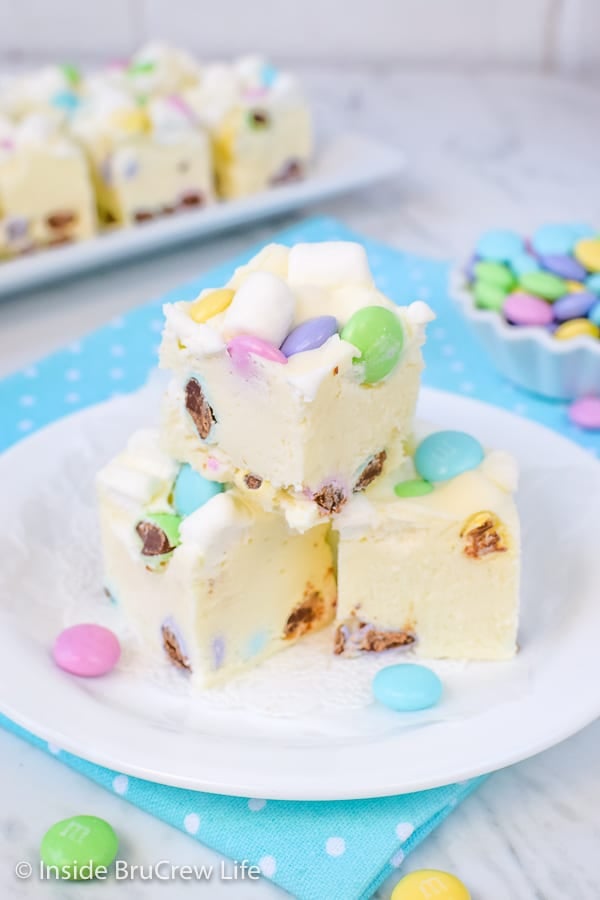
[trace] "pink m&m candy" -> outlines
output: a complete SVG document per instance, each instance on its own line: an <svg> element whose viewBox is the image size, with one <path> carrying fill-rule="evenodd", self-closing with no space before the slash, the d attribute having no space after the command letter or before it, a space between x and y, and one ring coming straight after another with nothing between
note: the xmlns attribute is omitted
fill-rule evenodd
<svg viewBox="0 0 600 900"><path fill-rule="evenodd" d="M250 335L238 335L230 340L227 346L227 351L237 369L244 374L251 373L252 356L257 356L267 360L282 364L287 364L288 359L276 346L260 338Z"/></svg>
<svg viewBox="0 0 600 900"><path fill-rule="evenodd" d="M568 413L569 419L575 424L583 429L594 430L600 430L600 397L588 396L579 399L569 406Z"/></svg>
<svg viewBox="0 0 600 900"><path fill-rule="evenodd" d="M119 642L115 634L107 628L94 624L80 624L68 628L61 632L56 639L53 649L53 658L57 665L62 669L72 674L87 677L93 677L105 674L112 670L119 660L121 651Z"/></svg>
<svg viewBox="0 0 600 900"><path fill-rule="evenodd" d="M511 324L526 326L542 326L550 324L553 320L553 312L549 303L535 296L522 292L515 292L507 296L503 306L503 311L506 318Z"/></svg>

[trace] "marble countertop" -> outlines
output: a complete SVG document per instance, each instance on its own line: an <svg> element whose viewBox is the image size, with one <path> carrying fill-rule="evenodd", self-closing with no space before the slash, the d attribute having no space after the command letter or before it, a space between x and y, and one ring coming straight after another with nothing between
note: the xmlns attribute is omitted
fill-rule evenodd
<svg viewBox="0 0 600 900"><path fill-rule="evenodd" d="M310 209L341 218L352 227L410 251L441 257L463 256L482 227L503 224L526 230L548 219L574 218L599 222L600 211L599 149L595 138L600 82L567 80L517 72L497 72L307 67L303 73L315 100L322 129L350 129L373 133L403 148L410 164L402 179ZM599 893L596 857L600 833L600 722L556 748L493 776L406 860L403 872L427 866L456 872L469 886L474 900L597 900ZM41 834L53 821L85 810L109 819L125 838L124 854L132 862L147 863L166 857L175 863L214 863L217 857L181 834L123 802L10 735L0 731L3 800L0 806L0 896L28 900L49 895L46 886L34 880L17 881L13 873L17 859L35 860ZM200 273L297 218L289 217L47 288L0 301L0 375L21 367L125 311ZM283 893L262 880L258 883L210 882L210 897L283 897ZM190 883L127 883L127 900L191 896ZM81 897L83 889L75 884L54 884L51 896L57 900ZM117 895L118 885L87 884L84 892L107 898ZM377 895L388 899L397 875Z"/></svg>

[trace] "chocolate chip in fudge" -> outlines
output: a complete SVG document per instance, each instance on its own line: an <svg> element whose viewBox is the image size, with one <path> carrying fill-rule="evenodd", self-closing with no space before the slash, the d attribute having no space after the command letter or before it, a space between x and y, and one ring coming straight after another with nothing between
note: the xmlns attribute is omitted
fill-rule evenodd
<svg viewBox="0 0 600 900"><path fill-rule="evenodd" d="M370 459L362 471L353 489L353 493L361 492L367 488L382 472L384 464L387 458L387 454L386 450L382 450Z"/></svg>
<svg viewBox="0 0 600 900"><path fill-rule="evenodd" d="M61 210L49 214L46 218L46 222L50 229L61 230L77 223L78 219L78 216L76 212L69 210Z"/></svg>
<svg viewBox="0 0 600 900"><path fill-rule="evenodd" d="M140 223L152 220L154 217L154 213L149 210L145 210L137 210L134 214L134 220L139 223Z"/></svg>
<svg viewBox="0 0 600 900"><path fill-rule="evenodd" d="M270 124L270 116L265 110L253 110L249 116L249 121L252 128L259 129L266 129Z"/></svg>
<svg viewBox="0 0 600 900"><path fill-rule="evenodd" d="M311 631L316 623L322 619L326 611L324 598L321 592L317 590L309 583L306 588L302 599L289 616L284 629L283 639L297 638Z"/></svg>
<svg viewBox="0 0 600 900"><path fill-rule="evenodd" d="M249 473L244 476L244 481L249 490L256 490L260 488L264 480L258 476Z"/></svg>
<svg viewBox="0 0 600 900"><path fill-rule="evenodd" d="M274 185L278 185L295 182L301 180L305 174L303 165L297 160L289 160L276 175L272 177L271 182Z"/></svg>
<svg viewBox="0 0 600 900"><path fill-rule="evenodd" d="M338 655L344 652L349 643L354 651L380 652L384 650L413 644L416 639L415 635L408 631L388 631L376 629L373 625L360 621L356 621L351 628L344 624L339 625L335 632L334 643L334 653Z"/></svg>
<svg viewBox="0 0 600 900"><path fill-rule="evenodd" d="M461 536L465 542L463 552L467 557L478 559L499 552L506 552L508 548L501 534L501 528L498 518L491 513L484 512L470 518L461 531Z"/></svg>
<svg viewBox="0 0 600 900"><path fill-rule="evenodd" d="M176 211L176 207L168 205L162 207L161 211L161 215L168 216L174 215L177 210Z"/></svg>
<svg viewBox="0 0 600 900"><path fill-rule="evenodd" d="M333 484L326 485L319 491L313 495L313 499L318 506L326 513L335 513L339 512L347 501L344 491L340 486Z"/></svg>
<svg viewBox="0 0 600 900"><path fill-rule="evenodd" d="M187 382L185 389L185 406L191 417L201 438L206 439L210 432L213 424L217 421L212 408L206 399L199 383L194 377Z"/></svg>
<svg viewBox="0 0 600 900"><path fill-rule="evenodd" d="M53 247L68 244L73 242L73 238L67 234L63 234L55 236L48 241L47 240L46 246Z"/></svg>
<svg viewBox="0 0 600 900"><path fill-rule="evenodd" d="M136 527L136 532L142 540L143 544L141 552L143 556L156 556L163 555L170 552L175 549L170 543L166 533L154 523L147 521L140 521Z"/></svg>
<svg viewBox="0 0 600 900"><path fill-rule="evenodd" d="M174 631L168 624L164 623L161 628L163 646L170 660L176 667L191 672L191 666L188 658L183 651L178 638Z"/></svg>
<svg viewBox="0 0 600 900"><path fill-rule="evenodd" d="M205 202L205 198L200 192L194 191L188 191L180 196L180 206L186 208L203 206Z"/></svg>

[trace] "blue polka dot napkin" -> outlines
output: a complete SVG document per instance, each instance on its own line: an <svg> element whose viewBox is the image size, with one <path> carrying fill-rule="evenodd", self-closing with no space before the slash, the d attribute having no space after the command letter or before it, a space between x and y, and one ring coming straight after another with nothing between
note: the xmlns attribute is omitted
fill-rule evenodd
<svg viewBox="0 0 600 900"><path fill-rule="evenodd" d="M410 795L368 800L318 803L269 801L259 798L233 798L156 785L95 765L47 744L0 715L0 725L57 757L66 764L152 814L229 857L259 865L263 874L301 900L367 899L402 860L436 826L479 784L480 779ZM59 417L119 393L135 390L143 384L155 362L162 322L161 305L167 300L194 298L201 288L225 283L234 267L246 261L259 248L253 248L243 256L110 323L77 342L0 382L0 450ZM356 235L333 219L312 217L273 239L286 242L356 239L365 245L378 286L396 301L426 300L438 315L427 334L425 383L490 402L542 422L576 440L596 455L600 455L600 433L582 433L567 421L564 405L535 398L516 389L493 371L446 294L447 263L414 257Z"/></svg>

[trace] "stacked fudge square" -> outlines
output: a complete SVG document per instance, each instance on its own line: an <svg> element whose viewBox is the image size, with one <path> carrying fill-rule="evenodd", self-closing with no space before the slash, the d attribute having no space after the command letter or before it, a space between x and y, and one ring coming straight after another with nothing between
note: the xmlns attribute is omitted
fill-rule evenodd
<svg viewBox="0 0 600 900"><path fill-rule="evenodd" d="M204 290L195 301L166 304L160 364L171 373L160 430L139 432L98 477L107 591L123 608L152 655L162 655L201 687L226 679L322 628L331 628L330 653L343 657L410 646L431 657L500 659L514 654L518 613L519 526L513 498L517 470L508 454L486 450L472 437L414 422L422 365L421 350L432 311L421 301L398 307L376 288L364 249L355 243L328 242L287 247L271 244L235 273L227 285Z"/></svg>
<svg viewBox="0 0 600 900"><path fill-rule="evenodd" d="M32 250L90 238L100 229L132 226L213 204L217 199L232 200L303 178L306 173L313 147L311 114L297 79L255 55L224 63L203 63L178 48L153 41L125 61L87 74L70 65L51 65L0 84L0 259L17 257Z"/></svg>

